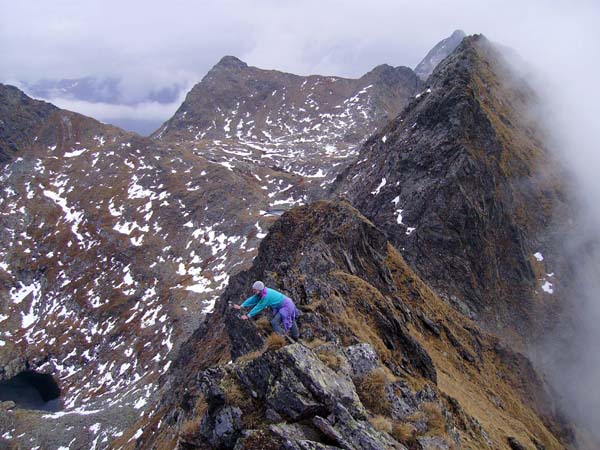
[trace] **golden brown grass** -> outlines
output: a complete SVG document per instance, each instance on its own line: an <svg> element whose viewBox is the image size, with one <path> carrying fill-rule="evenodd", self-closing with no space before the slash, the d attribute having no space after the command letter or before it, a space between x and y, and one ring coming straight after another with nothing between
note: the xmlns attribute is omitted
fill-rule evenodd
<svg viewBox="0 0 600 450"><path fill-rule="evenodd" d="M221 382L221 387L226 395L226 402L230 405L237 406L241 408L246 405L249 397L249 395L243 391L236 378L230 375L226 375Z"/></svg>
<svg viewBox="0 0 600 450"><path fill-rule="evenodd" d="M279 349L286 345L287 341L285 337L281 335L276 333L272 333L267 339L265 343L265 347L264 351L274 351Z"/></svg>
<svg viewBox="0 0 600 450"><path fill-rule="evenodd" d="M322 306L324 305L324 301L322 300L314 300L316 301L312 301L308 304L304 305L300 305L299 308L300 309L305 312L314 312Z"/></svg>
<svg viewBox="0 0 600 450"><path fill-rule="evenodd" d="M333 370L339 370L341 366L342 362L339 356L333 352L325 350L317 351L317 357L330 368Z"/></svg>
<svg viewBox="0 0 600 450"><path fill-rule="evenodd" d="M379 431L385 432L391 435L392 431L392 423L389 418L382 415L378 415L368 420L372 426Z"/></svg>
<svg viewBox="0 0 600 450"><path fill-rule="evenodd" d="M261 330L265 332L270 332L272 329L271 323L268 317L264 316L262 316L255 322L256 326Z"/></svg>
<svg viewBox="0 0 600 450"><path fill-rule="evenodd" d="M386 373L383 369L379 368L368 373L359 383L357 387L357 392L363 404L372 411L383 414L389 414L391 407L385 391L386 386L388 382L388 378Z"/></svg>
<svg viewBox="0 0 600 450"><path fill-rule="evenodd" d="M194 415L198 416L202 416L204 415L208 408L208 404L204 395L200 395L197 400L194 407Z"/></svg>
<svg viewBox="0 0 600 450"><path fill-rule="evenodd" d="M408 422L397 422L393 424L391 434L396 440L403 444L407 445L411 443L415 439L416 435L416 429L414 425Z"/></svg>
<svg viewBox="0 0 600 450"><path fill-rule="evenodd" d="M310 348L313 349L325 344L325 341L324 341L320 339L316 338L305 344L305 345Z"/></svg>
<svg viewBox="0 0 600 450"><path fill-rule="evenodd" d="M334 305L340 307L336 313L329 316L329 318L341 336L343 345L352 345L357 341L370 343L383 362L391 359L392 355L391 351L386 347L373 315L372 309L374 305L378 308L388 311L393 309L391 303L374 287L359 277L340 271L332 271L332 275L347 286L348 293L342 300L333 294L327 301L333 310Z"/></svg>
<svg viewBox="0 0 600 450"><path fill-rule="evenodd" d="M445 426L446 422L440 407L437 403L431 402L426 402L421 405L421 408L425 416L428 428L428 434L440 434L446 432Z"/></svg>
<svg viewBox="0 0 600 450"><path fill-rule="evenodd" d="M226 395L226 401L228 405L239 407L242 411L242 421L247 428L254 428L262 422L263 412L261 408L256 403L249 393L245 391L234 376L230 375L226 375L221 382L221 387Z"/></svg>
<svg viewBox="0 0 600 450"><path fill-rule="evenodd" d="M263 350L258 350L256 351L247 353L237 358L236 363L244 364L257 358L263 354Z"/></svg>
<svg viewBox="0 0 600 450"><path fill-rule="evenodd" d="M179 432L180 436L183 440L188 442L193 440L197 438L200 430L200 426L202 421L202 416L194 416L194 417L185 421L181 427Z"/></svg>

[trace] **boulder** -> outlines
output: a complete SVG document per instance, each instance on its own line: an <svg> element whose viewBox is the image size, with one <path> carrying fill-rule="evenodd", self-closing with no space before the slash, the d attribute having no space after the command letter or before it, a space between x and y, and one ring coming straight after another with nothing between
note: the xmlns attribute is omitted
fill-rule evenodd
<svg viewBox="0 0 600 450"><path fill-rule="evenodd" d="M366 343L363 343L351 346L344 349L344 353L352 369L352 377L356 379L360 379L376 368L380 366L380 359L372 346Z"/></svg>
<svg viewBox="0 0 600 450"><path fill-rule="evenodd" d="M362 418L366 416L366 412L357 395L354 384L345 377L335 372L324 364L315 354L312 350L300 344L292 344L274 352L268 352L245 365L238 367L236 371L237 377L248 390L256 392L257 397L265 401L270 408L282 416L295 420L320 413L324 414L338 402L342 403L356 416Z"/></svg>

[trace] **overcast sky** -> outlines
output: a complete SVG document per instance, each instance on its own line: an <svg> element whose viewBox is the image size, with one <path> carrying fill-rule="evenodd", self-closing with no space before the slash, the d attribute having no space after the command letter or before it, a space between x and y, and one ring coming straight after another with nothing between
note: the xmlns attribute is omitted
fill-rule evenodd
<svg viewBox="0 0 600 450"><path fill-rule="evenodd" d="M227 0L209 1L173 0L169 2L149 0L61 0L31 1L0 0L0 81L6 83L91 76L116 76L122 78L121 89L124 101L141 103L136 106L87 105L83 102L73 102L65 106L101 118L120 116L166 119L180 103L182 98L170 105L158 105L145 101L149 91L177 83L192 87L224 55L234 55L254 66L303 74L316 74L358 77L380 63L414 67L433 45L459 27L469 34L482 32L492 39L514 47L527 58L536 57L543 65L560 53L565 59L574 54L572 46L580 46L582 41L600 42L597 2L541 1L506 0L499 1L462 0L453 2L425 0L415 1L373 0L369 2L352 0ZM564 64L573 61L555 61L565 70Z"/></svg>

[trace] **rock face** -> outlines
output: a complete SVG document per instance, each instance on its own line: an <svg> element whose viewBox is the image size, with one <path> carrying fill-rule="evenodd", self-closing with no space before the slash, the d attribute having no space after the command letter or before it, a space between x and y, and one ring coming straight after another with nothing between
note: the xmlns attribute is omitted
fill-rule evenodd
<svg viewBox="0 0 600 450"><path fill-rule="evenodd" d="M504 59L482 35L465 39L451 56L445 59L428 80L428 87L393 121L363 145L358 161L346 170L336 182L336 190L346 196L353 204L382 229L407 260L431 286L457 308L492 329L528 336L537 334L536 319L544 316L538 306L550 307L559 303L558 293L543 288L550 274L559 277L560 267L548 258L542 263L542 252L551 255L556 245L557 231L569 208L562 182L565 178L542 143L542 139L528 108L536 98L524 81L515 79Z"/></svg>
<svg viewBox="0 0 600 450"><path fill-rule="evenodd" d="M466 34L461 30L455 30L451 36L441 41L432 48L421 62L414 69L416 75L423 81L427 81L428 78L441 61L451 54L466 36Z"/></svg>
<svg viewBox="0 0 600 450"><path fill-rule="evenodd" d="M384 234L347 203L320 202L288 211L272 227L250 269L234 276L206 322L183 347L159 409L169 413L161 427L146 424L138 445L149 447L173 438L184 448L406 448L419 444L424 448L448 448L452 445L483 448L505 445L507 437L500 430L504 428L529 430L518 438L523 442L530 434L549 448L561 448L564 430L541 380L523 356L512 352L434 295L386 240ZM303 312L299 320L302 342L277 348L266 338L271 330L256 321L242 321L230 305L246 297L254 279L260 279L291 296ZM422 323L425 315L454 338L434 333ZM521 404L525 410L503 411L506 404ZM467 349L478 358L466 359L460 349ZM494 386L494 404L486 386ZM489 414L482 416L478 405L484 405ZM173 427L179 429L179 437L173 434Z"/></svg>

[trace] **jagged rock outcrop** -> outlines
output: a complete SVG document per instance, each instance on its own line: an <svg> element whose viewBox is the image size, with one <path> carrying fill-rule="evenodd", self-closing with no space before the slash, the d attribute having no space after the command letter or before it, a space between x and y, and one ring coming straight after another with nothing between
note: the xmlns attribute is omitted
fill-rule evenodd
<svg viewBox="0 0 600 450"><path fill-rule="evenodd" d="M560 279L561 271L558 261L552 258L561 224L565 224L569 209L564 186L565 177L544 146L539 125L532 119L531 108L536 96L523 80L517 79L500 53L483 35L465 38L454 53L445 59L429 78L427 88L391 123L365 143L358 160L337 179L336 188L379 227L383 229L393 244L428 283L458 309L506 336L516 333L530 338L540 332L542 324L535 322L546 316L541 308L550 309L560 304L559 293L552 285Z"/></svg>
<svg viewBox="0 0 600 450"><path fill-rule="evenodd" d="M484 448L504 445L508 437L502 429L520 430L518 441L535 439L550 448L562 448L561 439L568 439L568 431L556 414L544 384L526 358L511 351L435 296L387 241L384 234L347 203L320 202L288 211L274 224L261 246L251 269L234 276L206 322L183 347L159 408L169 413L160 428L148 423L137 445L150 446L157 441L178 440L183 448L398 448L417 445L427 448L461 445ZM246 297L253 280L259 279L289 294L300 306L301 343L284 346L273 344L268 323L242 321L230 305ZM435 333L431 324L447 332ZM477 357L465 358L465 350Z"/></svg>

